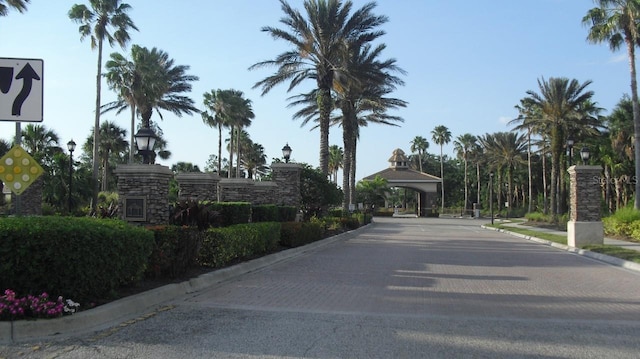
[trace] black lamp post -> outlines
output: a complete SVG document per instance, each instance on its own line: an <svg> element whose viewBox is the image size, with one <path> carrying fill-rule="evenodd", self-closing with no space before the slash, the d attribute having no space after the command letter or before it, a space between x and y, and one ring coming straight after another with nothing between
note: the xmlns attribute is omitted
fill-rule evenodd
<svg viewBox="0 0 640 359"><path fill-rule="evenodd" d="M290 158L292 150L288 143L282 148L283 157L285 161L285 163L289 163Z"/></svg>
<svg viewBox="0 0 640 359"><path fill-rule="evenodd" d="M572 166L572 162L573 148L575 142L573 138L570 135L567 139L567 143L566 141L567 146L569 161L569 167L571 167Z"/></svg>
<svg viewBox="0 0 640 359"><path fill-rule="evenodd" d="M67 144L68 150L70 154L69 174L68 199L68 209L69 213L71 213L72 203L72 184L73 162L73 153L76 147L76 143L75 143L72 138Z"/></svg>
<svg viewBox="0 0 640 359"><path fill-rule="evenodd" d="M588 161L590 156L590 152L588 147L585 146L584 145L580 151L580 155L583 162L583 165L586 165Z"/></svg>
<svg viewBox="0 0 640 359"><path fill-rule="evenodd" d="M145 127L138 130L138 131L134 136L138 150L138 152L142 155L143 159L143 164L150 164L150 156L153 151L157 137L153 130L147 127Z"/></svg>
<svg viewBox="0 0 640 359"><path fill-rule="evenodd" d="M490 172L490 183L489 185L490 189L489 202L491 219L491 223L493 226L494 222L493 205L493 181L494 173L492 172Z"/></svg>

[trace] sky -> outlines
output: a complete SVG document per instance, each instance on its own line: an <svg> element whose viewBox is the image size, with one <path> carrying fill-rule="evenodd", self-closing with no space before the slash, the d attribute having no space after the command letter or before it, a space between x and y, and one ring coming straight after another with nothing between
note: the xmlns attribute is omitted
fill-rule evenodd
<svg viewBox="0 0 640 359"><path fill-rule="evenodd" d="M393 58L407 74L401 77L406 84L390 95L408 102L408 107L390 113L405 119L399 126L371 125L360 130L357 158L358 180L386 168L393 150L400 148L410 155L410 141L417 136L425 137L431 143L427 152L439 155L441 149L433 142L431 131L438 125L446 125L452 133L452 142L443 148L444 155L454 156L453 139L466 133L478 135L512 130L506 122L519 116L514 108L530 89L538 92L538 80L559 77L593 82L587 89L595 93L593 98L606 116L630 89L629 65L624 49L612 53L607 44L591 44L586 41L588 29L580 23L587 11L596 5L590 0L401 0L378 0L373 13L387 16L390 20L381 28L387 33L374 44L386 43L381 59ZM319 166L319 132L291 118L297 108L289 108L287 98L309 90L310 83L287 92L288 84L278 86L262 97L260 89L252 89L255 83L275 72L275 68L248 71L254 63L272 59L290 48L286 42L274 40L260 29L265 26L283 28L279 22L283 14L278 0L188 0L180 2L165 0L125 0L133 9L128 13L140 31L131 31L131 41L126 48L104 46L104 61L113 51L128 55L132 44L164 50L179 65L191 66L187 73L200 77L189 94L197 107L203 109L203 94L216 89L234 89L242 91L252 101L255 118L246 130L254 142L262 144L269 160L282 156L282 147L288 143L292 149L292 161ZM89 38L81 42L77 25L68 18L68 12L74 3L89 4L82 0L32 0L24 14L13 11L0 19L0 58L43 59L43 125L57 133L62 147L72 138L80 145L85 142L93 126L96 93L97 51L91 51ZM193 163L203 169L210 154L217 154L218 131L204 124L199 114L180 117L164 112L162 121L156 112L152 118L162 129L172 157L158 163L169 166L181 161ZM130 131L129 111L120 114L106 113L100 119L112 121ZM9 140L15 135L15 122L0 122L0 137ZM335 127L330 130L330 144L342 146L341 128ZM103 81L102 104L116 100L115 94ZM289 0L292 6L303 11L303 0ZM353 0L354 10L370 1Z"/></svg>

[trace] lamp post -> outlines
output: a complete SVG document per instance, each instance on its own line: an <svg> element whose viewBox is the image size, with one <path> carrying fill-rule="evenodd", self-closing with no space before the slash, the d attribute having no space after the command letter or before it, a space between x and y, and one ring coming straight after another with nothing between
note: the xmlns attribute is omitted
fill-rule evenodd
<svg viewBox="0 0 640 359"><path fill-rule="evenodd" d="M68 209L69 213L71 213L72 203L72 184L73 162L73 153L76 147L76 143L75 143L72 138L67 144L68 150L70 154L69 172L68 199Z"/></svg>
<svg viewBox="0 0 640 359"><path fill-rule="evenodd" d="M584 145L580 151L580 155L583 162L583 165L586 165L588 161L590 156L590 152L588 147L585 146Z"/></svg>
<svg viewBox="0 0 640 359"><path fill-rule="evenodd" d="M153 130L147 127L145 127L138 130L138 131L134 136L138 150L138 152L142 155L143 159L143 164L150 164L150 155L153 151L157 137Z"/></svg>
<svg viewBox="0 0 640 359"><path fill-rule="evenodd" d="M572 163L573 147L575 142L572 136L568 136L566 144L567 144L567 148L569 163L569 167L573 166L572 165Z"/></svg>
<svg viewBox="0 0 640 359"><path fill-rule="evenodd" d="M283 157L285 161L285 163L289 163L290 158L292 150L288 143L282 148Z"/></svg>
<svg viewBox="0 0 640 359"><path fill-rule="evenodd" d="M491 223L493 226L494 222L493 205L493 181L494 173L492 172L490 172L490 182L489 187L490 191L489 200L490 211L491 219Z"/></svg>

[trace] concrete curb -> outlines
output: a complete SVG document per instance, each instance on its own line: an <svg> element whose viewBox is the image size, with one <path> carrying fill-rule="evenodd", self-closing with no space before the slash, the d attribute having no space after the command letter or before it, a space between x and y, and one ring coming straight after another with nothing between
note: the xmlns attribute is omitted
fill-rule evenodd
<svg viewBox="0 0 640 359"><path fill-rule="evenodd" d="M101 306L69 316L59 318L42 320L23 320L12 322L0 321L0 344L7 344L36 339L56 339L75 334L103 330L157 309L162 304L185 295L197 292L209 287L232 279L241 275L259 270L268 266L300 256L339 241L346 241L363 229L373 225L369 224L360 228L299 247L293 248L268 255L229 267L210 272L184 282L166 285L152 290L117 300Z"/></svg>
<svg viewBox="0 0 640 359"><path fill-rule="evenodd" d="M503 229L494 228L481 225L481 228L501 232L549 246L570 252L603 262L609 264L630 270L640 272L640 264L599 253L587 250L569 246L546 240L532 236L522 234Z"/></svg>

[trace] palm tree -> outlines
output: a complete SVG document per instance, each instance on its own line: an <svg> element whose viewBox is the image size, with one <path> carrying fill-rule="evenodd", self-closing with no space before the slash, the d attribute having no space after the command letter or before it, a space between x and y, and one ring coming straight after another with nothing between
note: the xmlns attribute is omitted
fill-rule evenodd
<svg viewBox="0 0 640 359"><path fill-rule="evenodd" d="M98 191L98 152L100 119L102 63L103 43L105 39L112 47L116 42L123 48L130 39L128 30L139 30L127 14L131 7L120 0L89 0L91 9L82 4L74 4L68 14L69 18L75 22L80 24L79 29L81 40L87 37L91 37L91 49L98 49L97 71L96 78L96 98L94 127L93 170L92 176L93 184L92 209L96 210Z"/></svg>
<svg viewBox="0 0 640 359"><path fill-rule="evenodd" d="M241 163L247 171L247 175L250 180L266 173L267 169L266 162L267 164L267 157L264 152L264 148L261 144L255 143L249 140L248 146L243 152L241 159Z"/></svg>
<svg viewBox="0 0 640 359"><path fill-rule="evenodd" d="M457 153L459 158L462 158L464 162L464 202L464 214L467 210L468 198L468 162L470 154L477 142L477 138L469 133L466 134L458 136L456 140L454 140L454 149Z"/></svg>
<svg viewBox="0 0 640 359"><path fill-rule="evenodd" d="M117 163L122 163L129 145L125 138L126 138L127 131L113 122L107 121L103 121L100 127L100 131L99 158L101 165L101 191L109 191L109 175ZM84 144L85 152L90 153L90 150L93 146L93 139L91 135Z"/></svg>
<svg viewBox="0 0 640 359"><path fill-rule="evenodd" d="M590 85L592 81L586 81L581 84L575 79L571 80L564 78L550 78L548 82L543 78L538 80L540 94L531 90L527 91L529 103L539 109L541 117L534 120L540 121L535 126L546 129L545 133L551 142L550 148L551 154L551 212L554 223L560 211L560 203L559 198L561 157L568 132L575 132L574 136L589 134L597 134L600 118L594 116L599 109L589 104L593 91L586 91L586 87Z"/></svg>
<svg viewBox="0 0 640 359"><path fill-rule="evenodd" d="M387 16L374 16L371 11L375 8L376 3L368 3L349 16L353 5L351 1L329 0L305 0L306 19L299 11L294 9L284 0L280 0L281 8L285 15L280 21L288 30L265 26L262 31L267 32L275 39L287 41L294 49L278 55L274 60L268 60L252 65L249 69L256 69L266 67L278 67L276 73L256 83L253 88L261 87L263 96L276 85L290 81L288 92L306 80L316 80L316 102L319 110L320 144L320 168L323 175L328 176L329 138L330 115L334 108L331 93L337 75L341 73L341 67L347 44L355 44L356 48L381 36L385 33L375 29L388 21Z"/></svg>
<svg viewBox="0 0 640 359"><path fill-rule="evenodd" d="M107 70L105 77L110 88L118 93L118 98L128 105L130 112L130 138L129 163L133 163L135 152L135 140L134 136L135 132L136 103L135 101L136 87L140 87L140 76L136 73L135 63L129 60L119 53L112 53L105 66ZM118 109L117 114L123 111L127 107L123 106Z"/></svg>
<svg viewBox="0 0 640 359"><path fill-rule="evenodd" d="M231 142L232 148L234 141L233 137L235 130L236 162L236 177L239 177L242 136L244 135L249 136L242 129L251 125L251 119L255 118L252 107L252 101L243 97L244 96L242 92L238 91L236 95L233 115L230 117L231 137ZM232 156L233 158L233 148L230 151L230 165L233 165Z"/></svg>
<svg viewBox="0 0 640 359"><path fill-rule="evenodd" d="M54 154L63 151L59 146L59 136L52 130L47 129L45 126L36 124L28 124L22 131L22 145L26 151L30 153L34 158L36 160L47 166Z"/></svg>
<svg viewBox="0 0 640 359"><path fill-rule="evenodd" d="M411 142L411 147L410 149L412 153L417 153L418 155L419 168L420 172L423 172L422 163L422 157L424 153L425 153L429 146L428 140L421 136L416 136Z"/></svg>
<svg viewBox="0 0 640 359"><path fill-rule="evenodd" d="M0 0L0 16L7 16L8 14L9 9L12 8L22 13L27 10L26 9L26 5L31 1L29 0Z"/></svg>
<svg viewBox="0 0 640 359"><path fill-rule="evenodd" d="M218 147L217 164L218 172L220 172L222 167L222 129L230 126L230 118L233 113L233 97L237 90L225 90L217 89L204 94L204 105L206 109L202 114L203 122L211 127L217 127L218 131Z"/></svg>
<svg viewBox="0 0 640 359"><path fill-rule="evenodd" d="M444 188L443 163L443 145L449 143L451 139L451 133L447 127L443 125L440 125L435 127L432 131L432 140L440 146L440 176L442 181L441 188L441 213L444 212L444 199L445 193Z"/></svg>
<svg viewBox="0 0 640 359"><path fill-rule="evenodd" d="M330 175L332 175L333 182L337 184L337 176L340 168L343 168L344 152L341 146L336 145L332 145L329 149L329 167Z"/></svg>
<svg viewBox="0 0 640 359"><path fill-rule="evenodd" d="M631 88L633 111L635 159L640 159L640 109L638 97L635 61L635 47L640 45L640 35L638 29L638 23L640 19L640 3L636 0L594 0L598 6L588 11L582 20L583 24L590 27L587 40L592 43L607 42L612 51L616 51L625 43L630 67ZM640 160L635 160L635 177L640 179ZM640 209L640 195L636 195L634 205L635 209ZM640 181L635 181L635 193L640 194Z"/></svg>

